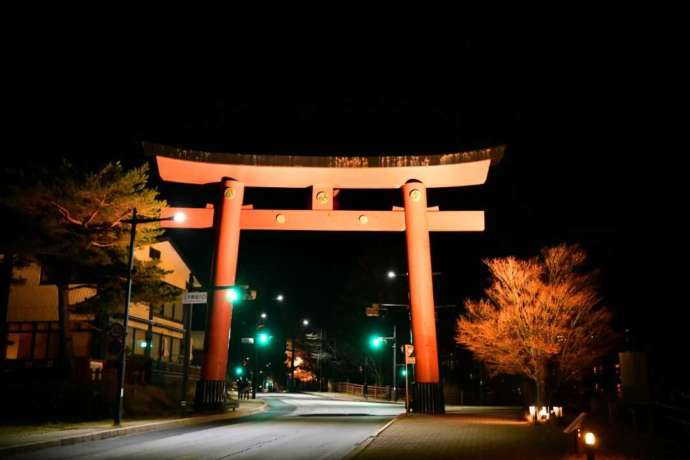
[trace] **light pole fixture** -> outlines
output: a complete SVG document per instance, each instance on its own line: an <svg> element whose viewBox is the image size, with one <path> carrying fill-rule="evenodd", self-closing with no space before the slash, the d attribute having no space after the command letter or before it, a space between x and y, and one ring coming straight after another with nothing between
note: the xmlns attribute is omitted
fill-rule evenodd
<svg viewBox="0 0 690 460"><path fill-rule="evenodd" d="M118 371L118 380L115 400L116 406L114 412L114 425L118 426L121 424L123 409L125 376L126 366L126 344L129 310L131 300L132 282L133 267L134 261L134 250L137 225L151 223L167 221L174 221L180 223L186 221L186 214L182 212L177 212L173 216L164 218L158 218L138 217L136 208L132 208L132 219L123 220L122 223L128 223L131 225L127 280L124 310L123 326L124 334L124 342L120 353Z"/></svg>
<svg viewBox="0 0 690 460"><path fill-rule="evenodd" d="M276 297L276 300L280 302L284 301L284 296L282 294L278 294Z"/></svg>

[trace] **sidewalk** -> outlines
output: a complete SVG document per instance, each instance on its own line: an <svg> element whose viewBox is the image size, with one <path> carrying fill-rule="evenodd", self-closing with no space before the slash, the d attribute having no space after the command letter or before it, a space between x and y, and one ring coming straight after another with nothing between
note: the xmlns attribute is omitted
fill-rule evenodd
<svg viewBox="0 0 690 460"><path fill-rule="evenodd" d="M251 415L263 411L266 407L266 403L261 400L242 400L238 409L222 413L188 416L190 417L129 420L124 420L120 428L115 428L112 423L112 419L106 420L72 423L50 423L38 425L10 425L0 426L0 458L5 455L52 447L133 434L167 429L206 423Z"/></svg>
<svg viewBox="0 0 690 460"><path fill-rule="evenodd" d="M440 416L420 415L400 416L391 424L352 456L358 460L389 458L406 459L558 459L570 457L570 446L558 427L548 426L533 426L512 416L501 415L493 408L485 408L486 414L477 408L473 408L472 413L464 416L456 412Z"/></svg>

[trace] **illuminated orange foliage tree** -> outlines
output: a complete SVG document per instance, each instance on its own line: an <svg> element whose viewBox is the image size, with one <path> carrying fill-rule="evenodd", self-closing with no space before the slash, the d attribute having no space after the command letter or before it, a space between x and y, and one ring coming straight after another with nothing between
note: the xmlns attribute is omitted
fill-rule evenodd
<svg viewBox="0 0 690 460"><path fill-rule="evenodd" d="M582 372L609 351L615 337L610 327L611 313L602 306L596 290L595 273L585 271L586 252L577 246L560 245L556 247L543 249L538 257L526 260L510 257L485 260L491 275L491 284L485 291L485 297L479 300L466 300L465 305L467 312L457 320L456 342L465 346L486 365L491 375L504 374L523 375L534 381L536 386L536 405L544 405L547 378L556 387L565 381L577 379Z"/></svg>

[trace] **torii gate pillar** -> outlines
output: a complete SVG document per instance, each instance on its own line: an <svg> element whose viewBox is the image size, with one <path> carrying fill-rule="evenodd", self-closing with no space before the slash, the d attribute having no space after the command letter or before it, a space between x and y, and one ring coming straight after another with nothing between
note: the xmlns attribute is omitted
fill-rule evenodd
<svg viewBox="0 0 690 460"><path fill-rule="evenodd" d="M429 231L427 221L427 198L424 184L411 180L402 187L404 203L410 301L413 337L416 357L414 407L415 412L434 414L444 413L443 393L440 382L436 335L435 313Z"/></svg>
<svg viewBox="0 0 690 460"><path fill-rule="evenodd" d="M201 375L196 387L195 404L197 408L207 408L221 405L225 402L227 361L232 317L232 304L227 295L228 287L235 284L240 235L240 221L244 187L243 183L225 178L221 183L221 191L214 225L217 230L213 266L212 300L208 314L208 326L204 341L204 358L202 364Z"/></svg>

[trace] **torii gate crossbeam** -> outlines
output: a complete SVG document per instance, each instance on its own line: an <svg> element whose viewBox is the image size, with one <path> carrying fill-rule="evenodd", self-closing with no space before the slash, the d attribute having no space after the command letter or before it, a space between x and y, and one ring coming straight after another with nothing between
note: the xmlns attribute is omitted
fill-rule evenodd
<svg viewBox="0 0 690 460"><path fill-rule="evenodd" d="M364 157L329 156L317 157L234 154L221 154L145 144L146 153L155 155L160 176L165 181L195 184L221 183L218 202L205 208L166 208L161 217L169 217L180 211L188 216L184 222L165 221L161 225L166 228L216 228L216 242L212 274L212 299L210 304L201 375L196 392L196 405L201 408L221 404L225 401L225 380L232 313L232 306L221 288L235 284L240 230L382 231L404 231L406 235L412 327L416 358L414 410L423 413L440 413L444 411L443 394L439 376L429 231L484 231L484 211L441 211L427 206L427 188L477 185L485 183L491 162L502 158L503 147L460 153L420 155ZM243 203L244 187L312 188L312 209L298 210L255 209ZM357 210L338 210L335 198L340 189L400 188L405 206L387 211Z"/></svg>

